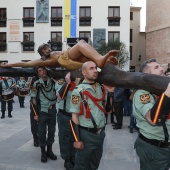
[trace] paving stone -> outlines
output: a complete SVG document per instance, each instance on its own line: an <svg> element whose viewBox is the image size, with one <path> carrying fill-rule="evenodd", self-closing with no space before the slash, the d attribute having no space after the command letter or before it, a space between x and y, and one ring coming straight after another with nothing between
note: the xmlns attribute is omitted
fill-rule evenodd
<svg viewBox="0 0 170 170"><path fill-rule="evenodd" d="M54 144L53 149L58 158L57 161L55 161L48 159L47 163L41 163L40 159L41 155L40 148L34 147L33 144L33 140L30 127L30 110L29 102L30 98L28 95L25 100L25 108L19 108L18 98L16 96L15 99L14 108L12 112L13 118L8 118L6 113L5 119L0 119L0 170L65 170L64 166L64 161L61 159L60 154L58 139L58 127L56 127L55 143ZM114 130L110 123L110 118L108 115L108 123L106 127L106 136L104 144L103 156L100 163L99 170L139 170L139 161L135 151L133 147L135 140L138 134L136 131L131 134L128 128L130 118L128 116L124 117L124 121L123 128L119 130Z"/></svg>

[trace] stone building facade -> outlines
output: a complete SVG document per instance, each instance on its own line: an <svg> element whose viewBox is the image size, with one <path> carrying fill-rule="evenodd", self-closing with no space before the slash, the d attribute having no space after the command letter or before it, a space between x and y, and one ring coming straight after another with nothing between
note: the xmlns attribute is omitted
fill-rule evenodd
<svg viewBox="0 0 170 170"><path fill-rule="evenodd" d="M145 31L141 31L140 26L140 19L141 11L142 7L131 6L130 9L130 49L130 71L139 71L140 64L145 60L146 56L146 49L145 45L146 45L145 35Z"/></svg>
<svg viewBox="0 0 170 170"><path fill-rule="evenodd" d="M56 50L60 51L68 49L67 39L70 38L84 37L85 38L90 37L93 42L100 42L100 40L106 41L118 38L127 45L127 49L129 46L129 34L130 24L129 20L130 8L130 0L120 0L116 1L110 0L92 0L94 1L88 0L29 0L25 1L21 0L17 0L17 4L15 5L9 0L0 0L0 42L2 41L5 46L6 47L0 48L0 62L4 61L11 62L15 62L32 60L40 58L39 54L37 52L38 46L49 41L57 41ZM127 65L127 70L129 69L129 65ZM33 43L27 42L32 41Z"/></svg>
<svg viewBox="0 0 170 170"><path fill-rule="evenodd" d="M146 23L146 57L149 58L156 58L161 65L166 69L167 65L170 61L170 9L169 11L170 2L169 0L165 0L161 1L157 0L148 0L146 6L146 12L147 16Z"/></svg>

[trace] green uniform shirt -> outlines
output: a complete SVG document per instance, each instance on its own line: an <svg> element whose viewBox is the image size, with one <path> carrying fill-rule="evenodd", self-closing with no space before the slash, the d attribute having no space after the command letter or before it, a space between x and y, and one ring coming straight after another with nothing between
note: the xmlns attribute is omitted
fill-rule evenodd
<svg viewBox="0 0 170 170"><path fill-rule="evenodd" d="M15 84L15 80L13 78L9 78L7 81L9 87L6 86L4 82L4 80L2 80L2 89L5 90L6 90L11 87L14 82Z"/></svg>
<svg viewBox="0 0 170 170"><path fill-rule="evenodd" d="M82 92L85 90L89 91L93 97L100 98L102 97L102 89L100 84L96 83L96 91L90 86L92 85L87 84L83 84L83 83L87 83L85 81L85 79L82 84L79 85L78 85L76 89L73 90L71 97L70 107L70 111L71 113L75 113L79 114L80 112L80 104L82 100L79 92L81 91ZM89 97L87 101L87 102L91 112L92 116L93 116L98 128L104 127L106 122L105 115L94 103ZM79 115L79 119L80 125L86 127L90 128L94 128L94 126L90 118L85 118L86 113L86 109L84 107L84 115ZM102 101L100 102L98 102L103 108ZM107 97L106 95L105 99L106 101L106 97Z"/></svg>
<svg viewBox="0 0 170 170"><path fill-rule="evenodd" d="M30 89L30 97L35 97L35 93Z"/></svg>
<svg viewBox="0 0 170 170"><path fill-rule="evenodd" d="M64 105L64 100L59 100L58 98L57 103L59 109L63 109ZM57 91L59 91L62 86L63 86L64 82L64 80L62 84L59 84L58 81L55 85L56 92Z"/></svg>
<svg viewBox="0 0 170 170"><path fill-rule="evenodd" d="M22 88L24 88L26 84L26 81L21 79L17 81L17 87Z"/></svg>
<svg viewBox="0 0 170 170"><path fill-rule="evenodd" d="M56 93L55 86L53 84L51 79L49 77L47 81L47 86L45 85L43 80L41 78L37 81L41 84L45 89L44 91L42 87L41 89L43 90L43 93L42 92L40 89L39 92L39 96L41 108L41 112L45 112L48 113L48 110L50 106L55 104L56 102L57 101L53 99L56 99ZM36 91L36 93L32 91L31 95L32 97L36 97L37 93ZM33 87L37 87L36 86L37 83L38 82L36 81L33 86ZM43 95L44 92L45 96ZM51 100L46 99L48 98ZM49 101L52 100L54 101Z"/></svg>
<svg viewBox="0 0 170 170"><path fill-rule="evenodd" d="M154 97L150 92L143 90L137 90L135 94L134 93L133 102L133 114L136 119L137 125L138 128L139 126L140 133L144 135L145 137L149 139L164 140L165 138L162 126L154 126L150 124L149 123L146 119L145 116L148 111L152 108L156 101ZM166 122L167 128L170 135L170 122L169 118ZM170 139L169 140L170 142Z"/></svg>
<svg viewBox="0 0 170 170"><path fill-rule="evenodd" d="M58 100L58 105L59 109L65 110L66 112L70 112L70 103L72 91L68 90L66 97L62 100ZM63 84L60 84L56 83L56 87L55 85L57 91L59 91L64 84L66 82L63 82Z"/></svg>

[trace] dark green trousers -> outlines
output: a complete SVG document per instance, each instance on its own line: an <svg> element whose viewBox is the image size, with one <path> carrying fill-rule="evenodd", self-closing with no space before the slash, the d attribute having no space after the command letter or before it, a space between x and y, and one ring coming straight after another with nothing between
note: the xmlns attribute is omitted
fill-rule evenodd
<svg viewBox="0 0 170 170"><path fill-rule="evenodd" d="M70 159L70 157L74 157L75 155L75 148L73 146L73 141L74 143L72 133L70 127L69 120L70 122L71 117L61 114L63 113L58 112L57 116L58 126L58 130L59 142L61 158L65 160L68 159Z"/></svg>
<svg viewBox="0 0 170 170"><path fill-rule="evenodd" d="M139 156L140 164L140 170L169 170L170 166L170 149L168 148L160 148L156 146L152 145L148 143L147 143L138 137L136 141L134 146L136 150L137 155Z"/></svg>
<svg viewBox="0 0 170 170"><path fill-rule="evenodd" d="M30 105L30 119L31 131L33 135L36 134L38 134L38 120L37 122L34 118L35 115L32 108L31 103Z"/></svg>
<svg viewBox="0 0 170 170"><path fill-rule="evenodd" d="M18 99L20 104L24 104L25 97L23 96L19 96L18 94Z"/></svg>
<svg viewBox="0 0 170 170"><path fill-rule="evenodd" d="M86 131L82 129L80 129L81 137L81 139L84 145L84 149L82 150L77 149L76 151L75 158L75 163L74 170L97 170L99 166L100 161L102 156L103 150L103 144L105 136L105 132L104 131L99 134L94 134Z"/></svg>
<svg viewBox="0 0 170 170"><path fill-rule="evenodd" d="M56 127L56 109L54 106L54 108L48 111L48 113L44 112L40 112L39 117L38 130L39 140L40 146L52 145L54 142ZM48 136L47 133L47 128L48 130ZM46 136L47 134L47 138Z"/></svg>
<svg viewBox="0 0 170 170"><path fill-rule="evenodd" d="M11 112L13 109L13 100L9 100L7 101L1 100L1 111L4 112L6 111L6 103L8 103L8 112Z"/></svg>

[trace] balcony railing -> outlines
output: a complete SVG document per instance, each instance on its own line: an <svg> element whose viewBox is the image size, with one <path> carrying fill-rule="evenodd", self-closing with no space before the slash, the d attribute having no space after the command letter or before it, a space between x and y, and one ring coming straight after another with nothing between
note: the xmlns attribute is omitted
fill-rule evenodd
<svg viewBox="0 0 170 170"><path fill-rule="evenodd" d="M51 45L51 49L54 51L62 51L62 42L58 41L51 41L49 42Z"/></svg>
<svg viewBox="0 0 170 170"><path fill-rule="evenodd" d="M22 18L23 22L23 26L34 26L34 22L35 18L33 17L24 17L26 18Z"/></svg>
<svg viewBox="0 0 170 170"><path fill-rule="evenodd" d="M6 24L7 18L5 17L1 18L0 19L0 27L6 27Z"/></svg>
<svg viewBox="0 0 170 170"><path fill-rule="evenodd" d="M79 20L80 26L91 26L91 21L92 17L88 16L83 16L85 17L80 17Z"/></svg>
<svg viewBox="0 0 170 170"><path fill-rule="evenodd" d="M117 16L113 16L111 17L107 17L108 21L108 26L120 26L120 21L121 17Z"/></svg>
<svg viewBox="0 0 170 170"><path fill-rule="evenodd" d="M7 45L5 42L1 42L0 45L0 51L6 51Z"/></svg>
<svg viewBox="0 0 170 170"><path fill-rule="evenodd" d="M51 26L62 26L62 19L64 18L60 17L51 17Z"/></svg>
<svg viewBox="0 0 170 170"><path fill-rule="evenodd" d="M20 43L23 45L23 51L34 51L34 47L35 43L32 41L24 41Z"/></svg>

